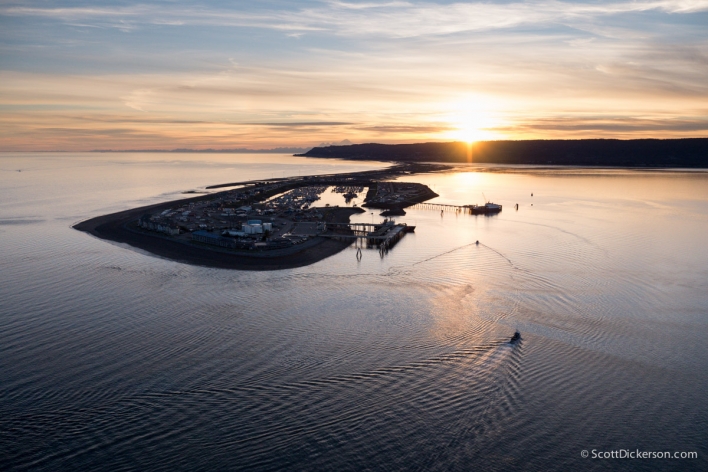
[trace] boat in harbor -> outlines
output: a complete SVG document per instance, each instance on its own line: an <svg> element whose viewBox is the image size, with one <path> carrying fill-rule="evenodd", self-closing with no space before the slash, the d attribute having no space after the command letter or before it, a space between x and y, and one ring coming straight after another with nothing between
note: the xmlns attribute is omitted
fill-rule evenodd
<svg viewBox="0 0 708 472"><path fill-rule="evenodd" d="M502 205L496 204L488 202L483 205L472 205L468 206L471 214L494 214L498 213L502 211Z"/></svg>

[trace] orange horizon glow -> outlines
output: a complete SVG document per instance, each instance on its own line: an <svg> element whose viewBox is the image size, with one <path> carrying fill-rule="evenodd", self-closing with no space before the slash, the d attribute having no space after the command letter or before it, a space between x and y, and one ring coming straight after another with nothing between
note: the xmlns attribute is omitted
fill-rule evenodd
<svg viewBox="0 0 708 472"><path fill-rule="evenodd" d="M171 9L129 1L93 9L73 6L0 7L5 26L0 35L7 47L0 52L0 151L203 149L310 147L325 143L408 143L438 141L613 138L618 139L708 137L708 89L705 84L705 64L698 53L708 38L708 32L695 17L708 11L708 3L687 4L672 0L660 4L641 2L556 3L424 2L387 3L311 2L271 5L205 3L198 11L175 4ZM613 29L602 28L605 21L612 21Z"/></svg>

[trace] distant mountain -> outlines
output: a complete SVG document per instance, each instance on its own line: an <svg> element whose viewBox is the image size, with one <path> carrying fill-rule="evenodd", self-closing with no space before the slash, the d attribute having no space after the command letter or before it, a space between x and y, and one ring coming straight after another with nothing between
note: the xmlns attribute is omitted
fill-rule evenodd
<svg viewBox="0 0 708 472"><path fill-rule="evenodd" d="M500 164L566 165L624 167L675 167L708 168L708 138L691 138L687 139L648 139L626 140L604 139L568 140L483 141L470 145L460 142L404 144L388 145L375 143L341 146L316 147L300 155L312 157L408 162L491 163Z"/></svg>
<svg viewBox="0 0 708 472"><path fill-rule="evenodd" d="M326 142L321 143L318 147L338 146L340 146L351 145L352 143L350 140L346 139L343 140L339 142L324 143Z"/></svg>
<svg viewBox="0 0 708 472"><path fill-rule="evenodd" d="M162 152L185 153L189 152L212 153L284 153L288 154L303 153L313 148L287 147L277 147L279 148L265 149L249 149L245 148L223 149L192 149L188 148L168 149L147 149L125 150L94 150L90 152Z"/></svg>

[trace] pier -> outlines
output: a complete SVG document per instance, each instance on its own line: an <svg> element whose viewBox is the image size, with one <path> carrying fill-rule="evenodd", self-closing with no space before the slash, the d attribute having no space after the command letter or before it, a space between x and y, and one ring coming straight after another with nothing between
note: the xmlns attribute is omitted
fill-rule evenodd
<svg viewBox="0 0 708 472"><path fill-rule="evenodd" d="M435 210L443 212L446 211L451 211L456 213L460 213L473 215L486 214L492 214L500 212L503 206L490 203L483 205L458 205L434 203L419 203L412 206L413 209Z"/></svg>
<svg viewBox="0 0 708 472"><path fill-rule="evenodd" d="M414 231L415 227L404 224L395 224L392 220L381 224L365 223L327 223L327 230L333 232L329 234L322 234L322 236L340 240L352 240L366 242L367 247L377 247L382 254L386 252L396 244L406 233Z"/></svg>
<svg viewBox="0 0 708 472"><path fill-rule="evenodd" d="M411 208L415 209L436 210L446 211L463 212L470 206L463 206L446 204L432 203L418 203Z"/></svg>

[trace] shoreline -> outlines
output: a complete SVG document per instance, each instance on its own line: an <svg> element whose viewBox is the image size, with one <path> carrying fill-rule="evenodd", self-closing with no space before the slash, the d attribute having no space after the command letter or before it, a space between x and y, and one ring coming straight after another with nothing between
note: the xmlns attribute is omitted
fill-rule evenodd
<svg viewBox="0 0 708 472"><path fill-rule="evenodd" d="M260 253L249 254L244 252L228 251L215 248L206 248L196 244L179 241L165 236L141 232L126 226L149 210L157 211L174 205L174 201L165 203L136 208L97 217L72 225L75 230L85 232L97 238L125 244L171 260L188 264L214 268L245 270L260 270L264 271L290 269L310 265L340 252L353 243L349 241L345 242L323 237L316 237L305 243L300 247L293 247L290 252L276 254ZM348 223L351 215L361 212L354 208L333 208L333 222ZM179 201L194 201L194 198Z"/></svg>
<svg viewBox="0 0 708 472"><path fill-rule="evenodd" d="M140 229L135 222L148 212L154 213L169 209L177 203L184 204L212 199L222 192L217 192L135 208L96 217L75 224L71 227L100 239L127 244L155 255L179 262L207 267L242 270L280 270L301 267L313 264L340 252L351 245L353 241L343 241L332 238L317 236L293 247L265 252L223 249L216 247L207 247L195 242L176 239L166 235ZM366 185L394 177L424 172L447 170L448 166L415 163L391 166L385 169L349 173L264 180L285 184L278 191L312 184L347 185L366 183ZM351 215L367 211L360 207L328 207L320 209L327 211L330 223L349 223ZM401 208L438 195L430 191L419 198L393 205ZM255 184L265 181L252 181L213 185L205 188L210 189ZM372 208L391 208L386 204L371 204ZM259 198L269 198L268 193Z"/></svg>
<svg viewBox="0 0 708 472"><path fill-rule="evenodd" d="M471 143L457 141L392 144L368 143L316 147L296 156L309 157L334 158L389 162L436 162L449 164L482 163L504 165L543 165L619 167L640 168L708 168L708 137L699 138L639 139L620 140L616 139L555 139L478 141Z"/></svg>

